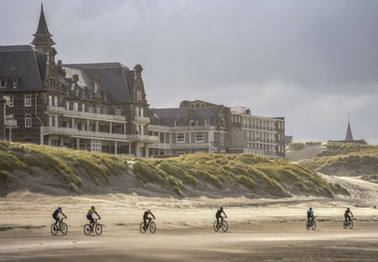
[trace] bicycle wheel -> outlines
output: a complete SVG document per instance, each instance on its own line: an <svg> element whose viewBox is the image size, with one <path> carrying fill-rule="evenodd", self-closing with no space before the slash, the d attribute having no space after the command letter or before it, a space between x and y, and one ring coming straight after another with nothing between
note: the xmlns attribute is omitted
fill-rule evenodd
<svg viewBox="0 0 378 262"><path fill-rule="evenodd" d="M215 221L213 225L214 231L217 232L219 231L219 229L217 221Z"/></svg>
<svg viewBox="0 0 378 262"><path fill-rule="evenodd" d="M228 222L227 221L223 221L222 224L222 229L225 233L228 229Z"/></svg>
<svg viewBox="0 0 378 262"><path fill-rule="evenodd" d="M149 226L150 232L153 233L156 231L156 223L152 221Z"/></svg>
<svg viewBox="0 0 378 262"><path fill-rule="evenodd" d="M66 235L68 231L68 227L66 223L62 223L61 226L61 231L63 235Z"/></svg>
<svg viewBox="0 0 378 262"><path fill-rule="evenodd" d="M95 231L97 235L100 235L102 233L102 229L103 229L101 224L96 224L95 227Z"/></svg>
<svg viewBox="0 0 378 262"><path fill-rule="evenodd" d="M140 225L140 231L141 233L145 233L146 232L146 228L144 227L144 223L143 221Z"/></svg>
<svg viewBox="0 0 378 262"><path fill-rule="evenodd" d="M89 224L85 224L83 230L85 235L90 235L91 233L91 228Z"/></svg>
<svg viewBox="0 0 378 262"><path fill-rule="evenodd" d="M58 230L58 226L54 223L52 224L50 230L51 228L51 234L55 236L56 235L57 235Z"/></svg>
<svg viewBox="0 0 378 262"><path fill-rule="evenodd" d="M353 220L350 220L349 223L349 228L352 229L353 227Z"/></svg>
<svg viewBox="0 0 378 262"><path fill-rule="evenodd" d="M310 230L311 226L309 222L306 222L306 229L309 230Z"/></svg>
<svg viewBox="0 0 378 262"><path fill-rule="evenodd" d="M344 219L343 224L343 228L346 229L347 229L348 225L346 221Z"/></svg>
<svg viewBox="0 0 378 262"><path fill-rule="evenodd" d="M311 226L312 230L315 230L316 228L316 222L314 221L313 220Z"/></svg>

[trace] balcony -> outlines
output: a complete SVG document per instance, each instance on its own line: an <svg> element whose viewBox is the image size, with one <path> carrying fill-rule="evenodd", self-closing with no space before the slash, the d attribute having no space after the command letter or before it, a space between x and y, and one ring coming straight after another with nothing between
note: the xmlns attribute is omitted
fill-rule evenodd
<svg viewBox="0 0 378 262"><path fill-rule="evenodd" d="M14 128L18 127L17 124L17 120L11 119L6 119L4 122L6 128Z"/></svg>
<svg viewBox="0 0 378 262"><path fill-rule="evenodd" d="M133 134L129 134L128 136L127 134L128 139L132 142L139 142L152 143L156 143L158 141L158 137L154 136L144 135Z"/></svg>
<svg viewBox="0 0 378 262"><path fill-rule="evenodd" d="M168 143L155 143L151 145L150 144L150 148L161 149L172 149L172 144Z"/></svg>
<svg viewBox="0 0 378 262"><path fill-rule="evenodd" d="M80 118L85 119L103 121L108 121L122 123L126 123L126 117L124 116L118 116L114 115L102 114L92 113L79 111L67 110L63 107L49 106L47 106L47 113L52 114L58 114L62 115L66 117Z"/></svg>
<svg viewBox="0 0 378 262"><path fill-rule="evenodd" d="M117 141L128 142L128 138L126 134L106 133L102 132L86 131L70 128L58 127L54 127L44 126L42 127L41 128L41 134L44 135L52 135L50 134L60 135L78 138L94 139L103 140L113 140Z"/></svg>
<svg viewBox="0 0 378 262"><path fill-rule="evenodd" d="M137 124L148 124L150 123L150 119L149 117L135 116L134 117L134 122Z"/></svg>
<svg viewBox="0 0 378 262"><path fill-rule="evenodd" d="M101 132L87 131L70 128L58 127L54 127L42 126L41 129L41 134L44 135L51 135L51 134L67 136L75 138L95 139L100 140L111 140L125 142L134 142L155 143L158 141L158 137L153 136L141 135L131 135L125 134L109 133Z"/></svg>

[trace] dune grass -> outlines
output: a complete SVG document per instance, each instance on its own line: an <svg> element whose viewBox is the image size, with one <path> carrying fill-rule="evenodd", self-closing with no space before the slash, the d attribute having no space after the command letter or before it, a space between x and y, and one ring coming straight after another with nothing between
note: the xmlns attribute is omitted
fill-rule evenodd
<svg viewBox="0 0 378 262"><path fill-rule="evenodd" d="M363 175L378 174L378 146L367 145L352 143L328 143L326 150L313 159L300 161L302 164L312 169L326 174L343 173L347 175Z"/></svg>

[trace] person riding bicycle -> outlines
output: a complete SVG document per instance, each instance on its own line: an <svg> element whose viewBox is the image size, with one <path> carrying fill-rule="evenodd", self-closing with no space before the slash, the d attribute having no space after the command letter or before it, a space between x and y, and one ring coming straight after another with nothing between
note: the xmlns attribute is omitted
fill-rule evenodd
<svg viewBox="0 0 378 262"><path fill-rule="evenodd" d="M147 223L148 225L151 222L152 218L148 216L150 215L154 218L152 219L156 219L154 215L153 214L150 209L149 209L145 211L143 215L144 228L147 229ZM147 222L148 219L148 223Z"/></svg>
<svg viewBox="0 0 378 262"><path fill-rule="evenodd" d="M313 220L314 218L314 213L312 209L312 207L310 207L307 212L307 221L309 222Z"/></svg>
<svg viewBox="0 0 378 262"><path fill-rule="evenodd" d="M55 220L56 221L55 224L56 224L62 220L59 218L59 213L60 213L66 218L68 217L62 212L62 208L60 207L58 207L54 212L52 215L52 216Z"/></svg>
<svg viewBox="0 0 378 262"><path fill-rule="evenodd" d="M351 218L351 215L353 218L353 213L351 211L349 207L348 206L344 214L345 220L346 222L350 222Z"/></svg>
<svg viewBox="0 0 378 262"><path fill-rule="evenodd" d="M219 227L220 223L224 222L223 221L223 217L224 218L222 215L223 212L224 215L226 219L227 217L227 216L223 209L223 207L220 207L217 211L215 217L216 215L217 224ZM221 221L221 222L219 221L220 219Z"/></svg>
<svg viewBox="0 0 378 262"><path fill-rule="evenodd" d="M90 225L92 229L95 222L93 216L92 216L94 212L97 215L98 219L101 219L100 215L96 212L95 207L96 206L91 206L91 209L88 210L87 216L86 216L89 221L90 219Z"/></svg>

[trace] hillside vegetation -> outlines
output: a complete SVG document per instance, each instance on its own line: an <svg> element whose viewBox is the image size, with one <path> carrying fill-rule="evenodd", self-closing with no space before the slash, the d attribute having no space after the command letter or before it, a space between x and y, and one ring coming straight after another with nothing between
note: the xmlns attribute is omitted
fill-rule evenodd
<svg viewBox="0 0 378 262"><path fill-rule="evenodd" d="M132 193L153 196L174 196L178 197L197 196L222 197L229 196L262 197L289 197L293 195L311 195L331 197L335 194L348 194L339 184L329 184L315 172L301 164L292 164L283 160L273 160L248 154L231 155L215 154L196 154L167 159L133 159L122 156L52 147L27 144L0 142L0 194L5 195L10 192L20 190L62 195L69 194L89 194L113 192Z"/></svg>
<svg viewBox="0 0 378 262"><path fill-rule="evenodd" d="M359 176L363 175L365 179L374 181L378 172L378 146L349 143L328 143L326 150L321 153L316 157L310 160L304 160L300 162L310 168L323 173L331 175L352 175Z"/></svg>

